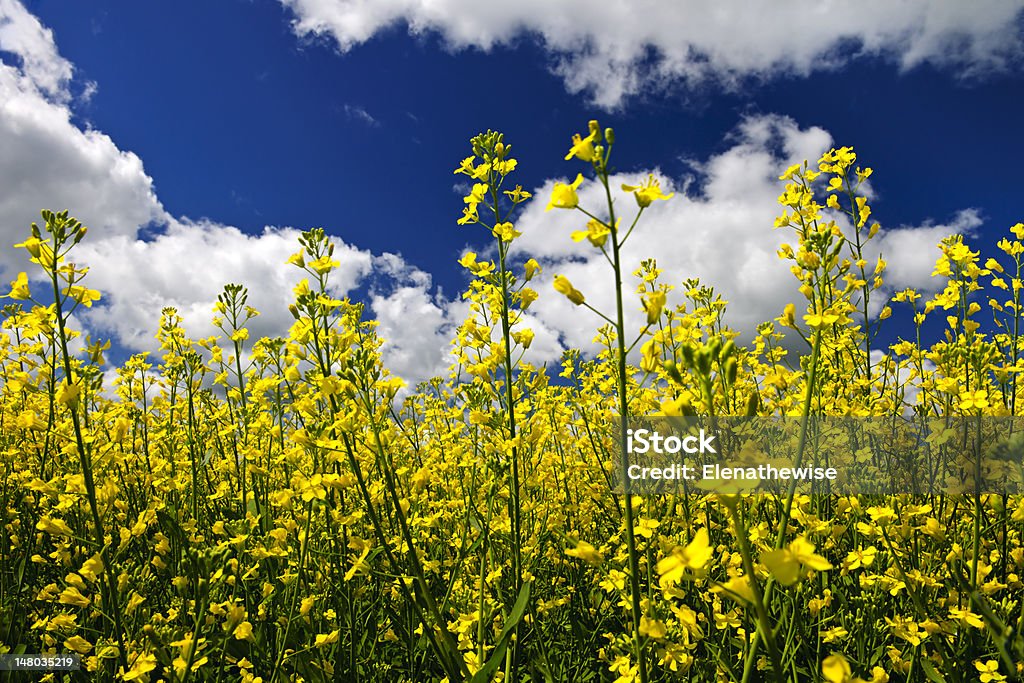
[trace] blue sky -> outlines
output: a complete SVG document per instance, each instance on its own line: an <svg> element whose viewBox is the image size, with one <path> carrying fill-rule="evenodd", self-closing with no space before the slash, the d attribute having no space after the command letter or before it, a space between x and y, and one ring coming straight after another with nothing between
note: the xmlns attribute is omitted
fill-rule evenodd
<svg viewBox="0 0 1024 683"><path fill-rule="evenodd" d="M784 263L771 272L768 258L783 236L771 232L778 175L788 163L835 146L852 145L875 174L873 213L887 231L880 247L893 265L894 283L929 287L926 269L939 235L960 230L990 249L1001 232L1024 217L1019 199L1024 140L1018 123L1024 102L1021 2L981 2L967 10L950 2L862 3L854 15L840 4L817 16L804 4L792 16L741 3L724 3L717 19L702 17L702 3L636 3L622 15L581 2L468 3L461 0L316 0L132 3L0 2L0 171L0 235L8 245L19 239L42 206L70 209L94 228L86 254L107 304L80 322L98 334L113 337L125 351L150 350L159 305L177 305L200 335L220 285L229 278L247 281L265 315L260 332L281 333L292 275L282 261L296 230L322 225L347 246L341 290L367 299L391 341L390 361L413 380L443 369L446 342L464 310L457 294L467 280L456 261L467 248L485 250L489 236L454 223L463 205L451 171L467 153L469 137L485 128L502 129L520 161L518 182L541 195L553 180L582 170L562 159L570 137L594 117L617 129L617 167L629 178L655 169L678 194L652 217L641 247L658 251L671 282L699 274L733 300L740 329L775 317L794 293ZM539 255L549 276L564 271L602 298L600 264L568 239L575 219L533 207L522 218L522 254ZM547 285L536 312L537 361L554 359L565 345L587 345L596 321L568 308ZM27 267L5 246L4 278Z"/></svg>

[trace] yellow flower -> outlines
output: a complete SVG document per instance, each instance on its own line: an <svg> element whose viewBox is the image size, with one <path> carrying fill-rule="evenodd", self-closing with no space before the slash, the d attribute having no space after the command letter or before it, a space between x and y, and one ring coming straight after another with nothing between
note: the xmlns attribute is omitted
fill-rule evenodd
<svg viewBox="0 0 1024 683"><path fill-rule="evenodd" d="M325 255L308 264L311 269L321 275L329 272L340 265L340 261L332 260L329 255Z"/></svg>
<svg viewBox="0 0 1024 683"><path fill-rule="evenodd" d="M778 319L781 324L786 327L795 327L795 305L792 303L788 303L784 308L783 315Z"/></svg>
<svg viewBox="0 0 1024 683"><path fill-rule="evenodd" d="M539 295L534 289L525 286L519 293L519 300L522 311L528 309L532 303L536 301Z"/></svg>
<svg viewBox="0 0 1024 683"><path fill-rule="evenodd" d="M986 662L975 661L974 666L980 674L979 679L982 683L998 683L1006 680L1005 676L1000 674L998 670L999 666L997 660L990 660Z"/></svg>
<svg viewBox="0 0 1024 683"><path fill-rule="evenodd" d="M69 638L64 641L64 646L69 649L82 654L86 654L93 649L93 645L81 636L76 635Z"/></svg>
<svg viewBox="0 0 1024 683"><path fill-rule="evenodd" d="M571 235L571 239L577 243L585 239L589 240L592 245L596 247L602 247L606 241L610 231L604 222L592 219L587 222L587 230L583 231L574 231Z"/></svg>
<svg viewBox="0 0 1024 683"><path fill-rule="evenodd" d="M148 673L156 668L157 664L157 660L155 655L151 653L139 654L132 663L131 669L122 676L124 681L130 681L146 677Z"/></svg>
<svg viewBox="0 0 1024 683"><path fill-rule="evenodd" d="M520 236L521 232L515 230L513 225L510 221L496 224L492 230L492 234L497 238L503 242L511 242L516 237Z"/></svg>
<svg viewBox="0 0 1024 683"><path fill-rule="evenodd" d="M95 582L99 576L103 573L105 568L101 555L98 552L89 559L85 561L79 571L80 574L91 582Z"/></svg>
<svg viewBox="0 0 1024 683"><path fill-rule="evenodd" d="M525 274L525 280L529 281L537 274L542 271L539 263L535 259L531 258L524 264Z"/></svg>
<svg viewBox="0 0 1024 683"><path fill-rule="evenodd" d="M77 383L72 383L62 382L56 396L57 402L66 405L73 410L77 408L81 392L81 384Z"/></svg>
<svg viewBox="0 0 1024 683"><path fill-rule="evenodd" d="M641 616L639 629L640 635L649 637L656 640L664 639L667 633L667 629L666 625L663 621L655 619L651 619L645 616Z"/></svg>
<svg viewBox="0 0 1024 683"><path fill-rule="evenodd" d="M238 640L243 640L254 641L252 624L247 619L238 624L233 633L233 637Z"/></svg>
<svg viewBox="0 0 1024 683"><path fill-rule="evenodd" d="M742 604L752 604L754 601L754 594L753 589L747 576L734 576L725 582L714 585L711 589L712 592L724 595Z"/></svg>
<svg viewBox="0 0 1024 683"><path fill-rule="evenodd" d="M41 240L35 237L31 237L24 241L25 242L14 244L15 248L20 248L24 247L34 259L38 259L41 253L41 249L44 244Z"/></svg>
<svg viewBox="0 0 1024 683"><path fill-rule="evenodd" d="M821 313L804 314L804 320L807 325L812 328L821 328L836 323L839 319L840 316L830 311L826 311Z"/></svg>
<svg viewBox="0 0 1024 683"><path fill-rule="evenodd" d="M78 303L90 308L93 302L97 301L102 297L99 291L86 288L78 285L74 285L65 290L65 294Z"/></svg>
<svg viewBox="0 0 1024 683"><path fill-rule="evenodd" d="M689 544L685 547L676 547L671 554L658 562L656 567L663 585L670 585L676 583L683 578L686 572L702 572L712 557L713 551L710 545L708 532L706 528L702 528L697 531Z"/></svg>
<svg viewBox="0 0 1024 683"><path fill-rule="evenodd" d="M573 145L565 157L565 160L569 160L575 157L585 162L589 162L593 161L595 153L594 147L595 135L596 134L592 133L583 139L579 134L574 134L572 139Z"/></svg>
<svg viewBox="0 0 1024 683"><path fill-rule="evenodd" d="M475 213L477 205L483 202L489 187L486 183L476 183L472 188L470 194L464 197L463 200L468 206L470 211Z"/></svg>
<svg viewBox="0 0 1024 683"><path fill-rule="evenodd" d="M988 394L987 390L977 390L975 391L969 391L961 392L959 397L960 401L959 406L961 410L969 410L975 408L980 410L988 407L989 403L987 398Z"/></svg>
<svg viewBox="0 0 1024 683"><path fill-rule="evenodd" d="M545 209L547 211L553 208L571 209L577 207L579 202L577 190L583 180L582 174L578 174L575 180L570 184L560 183L556 183L552 191L551 199Z"/></svg>
<svg viewBox="0 0 1024 683"><path fill-rule="evenodd" d="M840 654L833 654L822 661L822 674L825 679L831 683L845 683L852 680L852 671L848 662L844 656Z"/></svg>
<svg viewBox="0 0 1024 683"><path fill-rule="evenodd" d="M565 550L566 555L582 560L587 563L595 566L600 564L604 559L602 554L592 545L584 541L578 541L575 548Z"/></svg>
<svg viewBox="0 0 1024 683"><path fill-rule="evenodd" d="M985 625L982 618L968 609L961 609L953 608L949 610L949 619L957 621L962 625L973 627L979 629L984 629Z"/></svg>
<svg viewBox="0 0 1024 683"><path fill-rule="evenodd" d="M823 642L827 644L842 640L849 636L849 632L843 627L837 626L820 633L820 637Z"/></svg>
<svg viewBox="0 0 1024 683"><path fill-rule="evenodd" d="M815 546L808 542L803 536L799 536L789 544L789 549L800 563L816 571L823 571L832 569L832 565L823 557L814 553Z"/></svg>
<svg viewBox="0 0 1024 683"><path fill-rule="evenodd" d="M52 535L56 535L72 537L74 534L70 527L62 520L58 518L43 517L36 523L36 530L45 531Z"/></svg>
<svg viewBox="0 0 1024 683"><path fill-rule="evenodd" d="M798 537L785 548L772 550L762 555L762 561L774 577L782 584L788 586L797 582L800 577L801 566L820 571L831 569L832 565L824 558L814 553L815 546L802 537Z"/></svg>
<svg viewBox="0 0 1024 683"><path fill-rule="evenodd" d="M339 640L340 630L335 630L327 634L320 634L316 635L314 645L316 647L323 647L330 644L335 643Z"/></svg>
<svg viewBox="0 0 1024 683"><path fill-rule="evenodd" d="M666 301L666 295L664 291L658 291L650 294L643 302L647 315L647 324L652 325L658 321Z"/></svg>
<svg viewBox="0 0 1024 683"><path fill-rule="evenodd" d="M11 282L11 292L3 297L17 300L25 300L31 297L27 276L26 272L20 272L14 281Z"/></svg>
<svg viewBox="0 0 1024 683"><path fill-rule="evenodd" d="M535 336L534 332L530 329L523 329L523 330L512 333L512 336L515 341L525 349L529 348Z"/></svg>
<svg viewBox="0 0 1024 683"><path fill-rule="evenodd" d="M453 174L463 174L471 176L473 175L475 170L473 164L475 160L475 156L470 156L463 159L459 167L454 170Z"/></svg>
<svg viewBox="0 0 1024 683"><path fill-rule="evenodd" d="M532 194L522 189L521 185L517 185L513 190L507 190L503 192L515 203L520 203L530 198Z"/></svg>
<svg viewBox="0 0 1024 683"><path fill-rule="evenodd" d="M554 280L553 285L556 291L566 296L570 301L576 305L584 304L585 298L580 291L575 289L569 280L565 276L557 275Z"/></svg>
<svg viewBox="0 0 1024 683"><path fill-rule="evenodd" d="M60 603L74 606L82 608L88 607L90 603L90 599L83 595L77 587L73 586L69 586L60 593L59 600Z"/></svg>
<svg viewBox="0 0 1024 683"><path fill-rule="evenodd" d="M660 525L660 521L653 519L642 518L634 529L634 535L645 538L652 538L656 530Z"/></svg>
<svg viewBox="0 0 1024 683"><path fill-rule="evenodd" d="M346 582L351 581L357 574L362 575L368 573L370 568L366 561L366 559L372 547L368 543L363 549L360 556L351 566L343 577ZM320 636L317 637L319 641Z"/></svg>
<svg viewBox="0 0 1024 683"><path fill-rule="evenodd" d="M623 191L634 193L635 198L639 207L644 208L648 207L656 200L666 200L674 196L674 192L665 195L661 190L660 185L660 181L653 176L653 174L649 174L648 179L643 183L636 185L632 185L622 184Z"/></svg>
<svg viewBox="0 0 1024 683"><path fill-rule="evenodd" d="M783 174L779 176L779 180L783 181L787 181L791 179L801 168L801 164L793 164L787 168L787 169Z"/></svg>
<svg viewBox="0 0 1024 683"><path fill-rule="evenodd" d="M878 550L873 546L871 546L866 549L859 548L855 551L849 552L843 566L844 572L854 570L859 568L872 566Z"/></svg>

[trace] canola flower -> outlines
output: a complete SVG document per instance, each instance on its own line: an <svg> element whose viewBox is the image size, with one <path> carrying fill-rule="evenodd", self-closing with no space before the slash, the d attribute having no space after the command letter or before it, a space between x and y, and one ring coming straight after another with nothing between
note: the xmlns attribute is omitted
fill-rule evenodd
<svg viewBox="0 0 1024 683"><path fill-rule="evenodd" d="M105 365L109 343L82 338L70 325L76 309L104 305L73 249L88 231L69 214L48 212L20 245L30 266L15 275L4 298L0 339L0 529L0 651L78 652L89 680L108 681L650 681L1004 681L1023 677L1024 498L1015 495L817 495L761 493L751 483L639 497L615 486L622 415L788 415L807 422L819 415L898 416L941 425L949 416L1017 415L1024 224L1013 225L990 254L954 235L937 246L935 295L887 289L885 259L868 261L868 243L882 231L861 185L872 173L848 146L782 171L778 229L790 231L778 257L795 278L801 300L771 314L746 344L728 324L728 305L712 287L695 279L666 284L654 259L627 264L620 250L654 202L665 212L681 200L654 178L612 189L608 170L615 134L593 122L572 138L565 161L584 166L573 182L555 184L547 208L564 208L564 240L607 255L616 309L601 311L563 275L553 272L547 288L543 263L515 252L517 211L532 197L511 179L518 165L500 133L481 133L455 171L471 182L457 222L494 246L465 256L467 317L455 332L451 372L408 388L382 364L378 331L359 304L332 295L338 262L324 230L306 230L284 268L300 269L287 336L257 339L244 284L227 284L211 312L218 335L192 339L174 308L157 311L159 353L134 355L114 370ZM535 337L526 312L541 296L567 296L577 315L593 316L603 350L592 358L571 350L558 368L536 368L523 360ZM584 181L635 207L623 215L615 203L580 205ZM955 433L934 428L925 454L956 453ZM913 334L881 347L877 329L901 318ZM641 329L627 329L627 310L639 314ZM934 324L943 329L937 341L925 342Z"/></svg>

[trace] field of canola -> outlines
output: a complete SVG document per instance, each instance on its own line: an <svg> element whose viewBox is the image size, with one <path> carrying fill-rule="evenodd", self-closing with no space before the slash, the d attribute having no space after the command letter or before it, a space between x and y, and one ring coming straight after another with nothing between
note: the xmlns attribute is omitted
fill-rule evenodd
<svg viewBox="0 0 1024 683"><path fill-rule="evenodd" d="M686 200L664 193L654 177L620 188L609 183L614 132L592 121L585 135L575 135L566 159L581 171L573 183L557 183L547 205L565 218L562 238L605 253L618 307L598 311L566 277L554 277L554 291L530 288L542 266L509 257L517 211L531 196L514 182L517 162L498 133L481 134L457 169L471 185L458 223L493 240L492 259L466 254L471 314L457 330L451 374L406 390L381 362L381 340L359 304L332 297L333 247L323 230L306 231L285 267L302 269L287 337L250 339L245 286L227 285L212 312L221 336L193 340L174 309L152 312L160 318L160 354L132 356L103 384L105 344L79 338L68 322L75 310L102 300L73 251L87 229L66 213L49 212L20 245L33 276L18 275L4 301L0 359L0 652L76 652L85 672L0 675L4 680L241 681L640 681L1004 681L1024 678L1023 496L1017 495L771 495L745 489L627 497L615 492L619 415L911 416L924 421L960 415L1016 416L1016 380L1024 365L1020 322L1024 225L1018 224L984 257L954 235L937 246L937 296L885 290L885 262L864 257L878 229L861 186L871 173L846 146L802 165L780 170L780 214L772 228L789 233L778 267L791 269L806 303L775 312L742 345L711 282L662 283L655 260L625 264L619 253L653 202ZM534 336L522 317L537 297L566 296L593 324L605 350L594 358L571 351L551 374L521 361ZM605 184L608 202L582 207L576 192L583 182ZM879 326L900 324L907 332L887 349L874 344ZM628 311L646 312L643 329L627 327ZM930 342L922 330L937 319L945 331Z"/></svg>

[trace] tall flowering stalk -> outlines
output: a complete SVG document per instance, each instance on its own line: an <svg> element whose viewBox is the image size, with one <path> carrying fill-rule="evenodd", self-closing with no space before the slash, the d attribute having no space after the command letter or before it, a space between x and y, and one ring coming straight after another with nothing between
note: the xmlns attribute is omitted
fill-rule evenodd
<svg viewBox="0 0 1024 683"><path fill-rule="evenodd" d="M474 253L467 254L461 262L477 279L470 293L476 315L471 316L459 331L460 357L472 361L467 368L475 383L490 385L499 394L498 403L503 415L503 431L500 441L501 449L509 454L507 507L511 528L511 553L513 576L513 592L519 604L528 603L530 587L524 582L521 485L524 472L522 437L517 407L516 351L519 359L532 342L533 332L520 326L523 313L538 295L525 284L540 270L532 259L526 264L524 277L520 280L513 274L509 258L512 241L520 235L511 219L519 206L532 196L518 185L513 188L506 184L507 178L517 167L517 160L510 156L511 145L505 145L502 133L487 131L471 139L473 155L464 159L454 173L464 175L475 182L464 199L466 206L458 223L479 225L489 230L494 239L497 257L495 262L479 262ZM506 664L506 675L514 680L520 643L517 637ZM500 341L490 343L491 327L496 323L500 325ZM519 636L518 623L513 623L512 634ZM481 587L486 572L481 570ZM481 206L486 213L480 216Z"/></svg>
<svg viewBox="0 0 1024 683"><path fill-rule="evenodd" d="M577 191L584 179L580 173L571 184L556 183L546 210L554 208L577 210L589 218L585 230L573 232L574 241L586 241L602 252L612 269L614 276L615 310L614 317L607 316L586 303L585 295L574 287L565 276L559 275L554 278L554 288L575 304L589 308L614 327L614 356L619 425L619 476L624 488L623 508L629 565L630 611L634 658L641 683L648 682L648 668L645 652L645 635L642 631L642 602L645 591L641 580L639 554L637 548L634 505L628 484L629 480L627 472L629 464L626 427L630 413L628 392L627 353L634 344L627 344L623 292L623 277L624 267L621 251L644 211L653 201L669 199L674 193L662 194L659 182L651 176L645 184L621 186L624 191L633 193L639 208L626 231L621 232L612 194L609 163L615 139L613 129L607 128L603 134L597 121L591 120L587 137L575 135L566 160L577 159L591 165L597 182L603 187L606 203L600 216L580 206ZM640 335L659 319L664 296L645 302L649 322Z"/></svg>
<svg viewBox="0 0 1024 683"><path fill-rule="evenodd" d="M85 398L86 383L83 370L77 361L73 361L69 347L71 336L69 321L71 314L80 307L89 307L100 298L100 293L81 284L89 269L66 261L65 256L86 236L87 228L65 211L59 213L43 210L46 237L34 222L31 237L17 246L25 248L46 274L51 284L53 302L49 309L53 339L56 353L53 364L63 369L63 377L54 389L55 402L70 415L73 433L69 450L77 455L79 465L93 524L93 544L98 550L97 574L103 573L100 590L104 608L110 617L110 635L117 648L118 661L124 668L127 662L124 651L122 615L111 548L106 536L103 513L100 509L94 476L92 439L88 433L88 402ZM12 285L11 298L31 300L27 276L22 272Z"/></svg>

